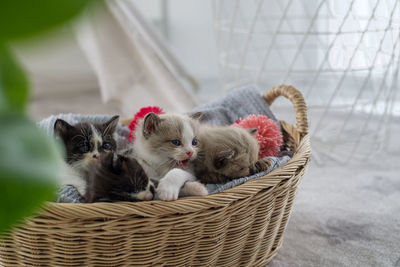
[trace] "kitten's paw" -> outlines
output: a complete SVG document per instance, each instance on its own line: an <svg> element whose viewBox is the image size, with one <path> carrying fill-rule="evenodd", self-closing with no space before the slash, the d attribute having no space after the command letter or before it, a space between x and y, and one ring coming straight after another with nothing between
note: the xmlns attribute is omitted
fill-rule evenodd
<svg viewBox="0 0 400 267"><path fill-rule="evenodd" d="M268 170L272 165L272 163L270 159L266 157L261 159L260 159L256 162L254 166L250 167L250 174L254 174L260 172Z"/></svg>
<svg viewBox="0 0 400 267"><path fill-rule="evenodd" d="M134 194L133 198L136 199L144 201L149 201L153 199L154 197L153 193L149 191L145 190L143 191L142 191L136 194Z"/></svg>
<svg viewBox="0 0 400 267"><path fill-rule="evenodd" d="M188 181L190 182L186 182L184 186L182 188L179 195L182 196L203 196L208 195L208 192L205 186L201 183L194 181Z"/></svg>
<svg viewBox="0 0 400 267"><path fill-rule="evenodd" d="M160 200L169 201L175 200L178 199L179 193L179 189L181 189L175 185L177 184L172 183L167 179L161 179L156 190L157 193Z"/></svg>

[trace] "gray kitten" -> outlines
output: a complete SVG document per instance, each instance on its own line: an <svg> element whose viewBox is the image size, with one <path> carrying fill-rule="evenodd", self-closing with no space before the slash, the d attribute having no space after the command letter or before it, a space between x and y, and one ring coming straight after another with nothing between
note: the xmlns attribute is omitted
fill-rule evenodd
<svg viewBox="0 0 400 267"><path fill-rule="evenodd" d="M250 175L268 168L269 164L268 159L258 160L259 144L253 135L257 132L257 129L245 129L234 126L213 127L207 126L202 126L199 136L200 144L200 149L198 153L198 157L193 162L193 168L196 178L203 183L224 183L232 179Z"/></svg>

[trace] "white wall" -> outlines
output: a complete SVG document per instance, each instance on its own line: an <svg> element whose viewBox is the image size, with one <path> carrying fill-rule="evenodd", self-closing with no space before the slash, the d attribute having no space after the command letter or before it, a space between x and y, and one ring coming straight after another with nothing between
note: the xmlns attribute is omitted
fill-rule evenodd
<svg viewBox="0 0 400 267"><path fill-rule="evenodd" d="M84 55L80 49L73 34L69 29L65 27L61 33L50 35L41 41L31 42L23 46L17 46L16 50L19 57L31 75L35 93L46 93L51 92L92 89L98 87L96 78ZM202 87L206 84L215 83L218 72L215 38L212 17L212 5L211 0L204 1L192 0L165 0L167 5L167 12L164 16L168 17L168 41L173 52L192 76L199 81ZM133 0L141 12L161 29L163 21L161 1Z"/></svg>
<svg viewBox="0 0 400 267"><path fill-rule="evenodd" d="M213 19L212 0L161 0L156 1L138 0L134 0L134 3L144 16L152 21L168 40L171 50L187 70L192 75L199 81L202 87L214 85L219 74L218 70L216 43L213 25ZM164 1L167 10L163 10L162 1ZM167 28L165 33L165 23Z"/></svg>
<svg viewBox="0 0 400 267"><path fill-rule="evenodd" d="M183 64L189 71L193 75L202 82L206 82L217 79L218 73L217 54L215 37L213 25L212 8L211 0L204 1L192 0L169 0L170 34L169 32L171 48Z"/></svg>
<svg viewBox="0 0 400 267"><path fill-rule="evenodd" d="M55 33L49 34L38 40L30 41L15 45L15 50L20 60L29 74L34 94L58 93L62 91L69 91L88 90L97 88L97 80L94 73L78 45L72 32L68 27Z"/></svg>

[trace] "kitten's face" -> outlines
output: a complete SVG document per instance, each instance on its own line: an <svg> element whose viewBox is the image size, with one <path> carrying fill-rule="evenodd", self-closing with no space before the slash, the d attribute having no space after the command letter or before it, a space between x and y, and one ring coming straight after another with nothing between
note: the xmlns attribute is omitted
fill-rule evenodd
<svg viewBox="0 0 400 267"><path fill-rule="evenodd" d="M199 144L197 137L198 122L188 116L175 114L169 114L157 115L153 113L149 113L143 120L140 131L143 137L139 142L143 142L148 152L165 166L169 168L176 168L174 167L186 168L189 162L196 158Z"/></svg>
<svg viewBox="0 0 400 267"><path fill-rule="evenodd" d="M88 203L98 200L125 201L152 200L154 196L154 186L149 179L140 165L135 159L112 153L104 153L100 156L100 160L97 162L95 170L89 174L90 178L88 192L89 198L87 198Z"/></svg>
<svg viewBox="0 0 400 267"><path fill-rule="evenodd" d="M203 137L209 139L204 141L206 145L202 147L199 157L204 159L204 163L210 171L218 173L228 177L236 178L250 175L250 166L253 166L258 159L259 146L257 140L252 136L257 131L253 129L244 129L237 127L229 126L231 127L214 128L216 129L208 128L210 132L202 135Z"/></svg>
<svg viewBox="0 0 400 267"><path fill-rule="evenodd" d="M115 116L103 124L80 123L72 126L63 120L59 119L55 122L54 129L55 134L62 139L66 150L66 161L79 170L83 170L87 169L88 165L94 161L96 161L102 153L116 150L116 142L113 136L118 122L119 116Z"/></svg>

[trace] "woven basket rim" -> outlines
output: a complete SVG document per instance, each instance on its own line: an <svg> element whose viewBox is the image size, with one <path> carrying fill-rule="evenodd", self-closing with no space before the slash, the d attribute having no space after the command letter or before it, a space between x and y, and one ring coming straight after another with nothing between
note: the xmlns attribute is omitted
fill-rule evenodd
<svg viewBox="0 0 400 267"><path fill-rule="evenodd" d="M95 218L104 219L110 219L133 215L147 217L167 216L173 214L183 214L193 212L200 212L207 209L227 206L235 201L249 197L257 193L262 190L273 190L273 188L284 180L289 180L295 176L299 166L305 166L310 156L310 141L307 132L308 125L301 121L307 122L306 115L306 110L299 110L298 106L300 102L300 107L305 106L304 100L301 96L301 101L291 99L296 108L297 126L303 127L303 131L298 131L295 127L281 120L281 125L293 135L299 136L299 143L293 156L287 163L277 168L271 172L261 177L256 178L233 188L218 193L200 197L185 197L171 202L157 200L138 202L122 202L110 203L106 202L88 203L61 203L47 202L39 213L37 219L41 217L53 217L69 219L91 219ZM276 97L282 95L290 98L299 93L297 90L290 86L278 86L268 91L264 97L270 105ZM269 93L276 93L270 100L265 96Z"/></svg>

